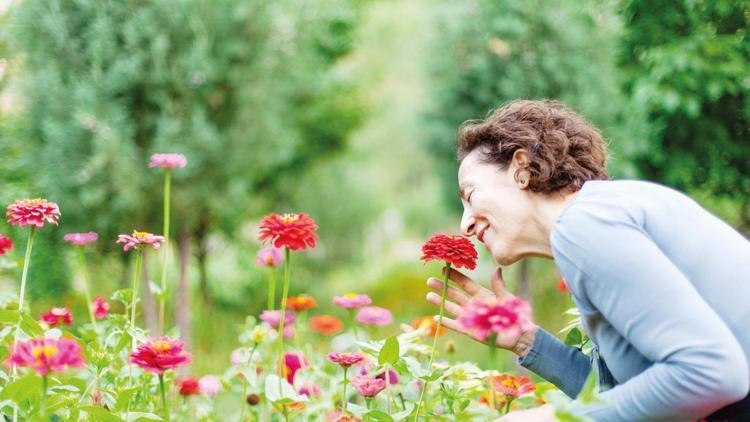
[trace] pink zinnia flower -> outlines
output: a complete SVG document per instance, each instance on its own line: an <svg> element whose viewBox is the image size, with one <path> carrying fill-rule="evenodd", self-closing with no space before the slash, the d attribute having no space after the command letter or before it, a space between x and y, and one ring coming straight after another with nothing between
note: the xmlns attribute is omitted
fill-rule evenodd
<svg viewBox="0 0 750 422"><path fill-rule="evenodd" d="M243 347L234 349L231 353L230 358L232 365L239 365L247 363L250 356L250 349Z"/></svg>
<svg viewBox="0 0 750 422"><path fill-rule="evenodd" d="M386 384L385 380L364 375L359 375L352 378L351 382L354 387L365 397L374 397L386 388Z"/></svg>
<svg viewBox="0 0 750 422"><path fill-rule="evenodd" d="M300 386L299 391L298 389L299 394L311 397L320 395L320 389L318 385L314 383L307 383Z"/></svg>
<svg viewBox="0 0 750 422"><path fill-rule="evenodd" d="M336 363L343 367L349 367L353 365L361 363L364 359L364 355L358 352L348 352L336 353L332 352L327 355L328 359L332 362Z"/></svg>
<svg viewBox="0 0 750 422"><path fill-rule="evenodd" d="M145 245L150 245L155 249L159 249L159 248L164 240L164 237L145 232L136 231L134 230L132 235L119 234L116 243L124 243L124 248L122 249L126 252L133 248L140 249Z"/></svg>
<svg viewBox="0 0 750 422"><path fill-rule="evenodd" d="M105 319L108 314L110 309L110 305L106 301L104 297L98 295L90 305L96 319Z"/></svg>
<svg viewBox="0 0 750 422"><path fill-rule="evenodd" d="M257 253L257 257L256 262L259 266L266 267L277 267L283 259L283 249L271 246L260 249Z"/></svg>
<svg viewBox="0 0 750 422"><path fill-rule="evenodd" d="M371 298L367 295L363 294L349 293L342 296L335 296L333 299L333 304L346 309L353 309L368 305L370 305L372 302Z"/></svg>
<svg viewBox="0 0 750 422"><path fill-rule="evenodd" d="M159 168L171 170L177 168L181 168L186 166L187 160L185 156L181 154L175 153L155 153L150 157L149 166L151 168L159 167Z"/></svg>
<svg viewBox="0 0 750 422"><path fill-rule="evenodd" d="M6 216L7 220L11 225L23 227L29 225L39 228L43 227L45 222L56 225L58 224L58 220L61 215L57 204L40 198L35 199L29 199L19 200L8 206Z"/></svg>
<svg viewBox="0 0 750 422"><path fill-rule="evenodd" d="M503 335L513 338L518 337L521 332L532 328L531 309L529 303L519 298L513 298L503 301L493 297L478 297L464 304L457 318L458 323L467 331L483 341L487 339L490 334Z"/></svg>
<svg viewBox="0 0 750 422"><path fill-rule="evenodd" d="M299 370L309 366L309 361L300 353L288 352L284 354L284 373L288 382L293 385L295 376Z"/></svg>
<svg viewBox="0 0 750 422"><path fill-rule="evenodd" d="M260 319L265 322L272 327L278 329L281 321L281 310L265 310L260 314ZM296 322L296 317L293 313L289 311L285 311L285 317L284 319L285 329L295 322Z"/></svg>
<svg viewBox="0 0 750 422"><path fill-rule="evenodd" d="M515 376L508 374L502 374L494 378L496 391L500 394L504 395L508 399L515 399L525 394L533 392L537 386L528 378L523 376Z"/></svg>
<svg viewBox="0 0 750 422"><path fill-rule="evenodd" d="M368 306L360 309L356 315L356 319L360 324L380 326L384 326L393 323L393 318L392 313L387 309L375 306Z"/></svg>
<svg viewBox="0 0 750 422"><path fill-rule="evenodd" d="M176 340L172 340L165 336L151 339L147 342L138 346L137 350L130 354L130 363L137 365L149 372L159 375L163 374L165 370L174 369L187 364L191 362L191 355L184 351L184 343Z"/></svg>
<svg viewBox="0 0 750 422"><path fill-rule="evenodd" d="M58 325L63 324L70 326L73 321L72 314L69 309L62 307L53 307L50 311L46 312L41 315L41 320L49 326L54 327Z"/></svg>
<svg viewBox="0 0 750 422"><path fill-rule="evenodd" d="M39 376L46 376L51 372L61 372L67 367L81 367L85 365L80 345L74 340L62 337L58 339L48 338L38 338L17 342L12 348L10 356L5 363L8 366L28 367L34 369Z"/></svg>
<svg viewBox="0 0 750 422"><path fill-rule="evenodd" d="M198 380L199 387L201 393L212 396L218 394L221 390L222 386L221 381L218 376L210 375L205 375Z"/></svg>
<svg viewBox="0 0 750 422"><path fill-rule="evenodd" d="M69 243L73 245L78 245L80 246L88 244L98 240L98 234L95 232L89 232L85 233L68 233L64 235L64 240Z"/></svg>
<svg viewBox="0 0 750 422"><path fill-rule="evenodd" d="M13 243L11 239L5 236L1 235L0 236L0 255L2 255L6 254L7 250L9 250L13 248Z"/></svg>

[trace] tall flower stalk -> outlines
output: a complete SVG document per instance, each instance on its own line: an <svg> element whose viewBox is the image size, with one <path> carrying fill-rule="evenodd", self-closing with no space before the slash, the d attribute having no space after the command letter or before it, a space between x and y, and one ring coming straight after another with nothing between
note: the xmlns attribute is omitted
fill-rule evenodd
<svg viewBox="0 0 750 422"><path fill-rule="evenodd" d="M279 392L282 393L282 380L284 377L284 360L283 351L284 329L286 318L286 309L288 293L289 288L291 271L290 254L290 250L287 246L284 251L285 255L283 288L281 304L281 315L278 334L278 358L279 366L278 370L279 384Z"/></svg>
<svg viewBox="0 0 750 422"><path fill-rule="evenodd" d="M170 196L171 184L171 174L174 169L183 167L187 164L187 160L184 155L175 153L156 153L151 156L149 164L151 168L158 167L164 170L163 211L163 226L164 246L162 267L160 288L161 292L159 299L159 328L162 333L165 328L166 302L167 278L169 263L170 209L171 200Z"/></svg>
<svg viewBox="0 0 750 422"><path fill-rule="evenodd" d="M441 331L443 320L448 284L448 280L452 265L458 268L463 267L472 270L476 267L476 263L478 256L477 252L470 240L461 236L438 234L429 239L422 247L423 256L421 258L425 263L434 260L444 261L444 274L441 295L441 300L437 327L434 334L432 348L428 365L428 373L431 373L437 345L437 341ZM421 409L429 382L430 381L426 381L422 389L416 411L414 422L418 421Z"/></svg>
<svg viewBox="0 0 750 422"><path fill-rule="evenodd" d="M85 253L84 246L97 240L99 236L94 232L90 232L86 233L67 233L64 237L65 241L72 245L79 246L78 255L79 266L83 277L83 283L86 305L88 309L91 322L95 330L97 330L97 325L92 302L88 277L88 270Z"/></svg>

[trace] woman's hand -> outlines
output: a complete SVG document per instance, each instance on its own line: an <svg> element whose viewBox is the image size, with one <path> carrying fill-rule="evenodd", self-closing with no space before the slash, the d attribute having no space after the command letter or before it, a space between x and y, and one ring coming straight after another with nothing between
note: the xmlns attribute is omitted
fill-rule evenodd
<svg viewBox="0 0 750 422"><path fill-rule="evenodd" d="M485 288L457 270L451 268L448 278L456 283L460 288L449 285L447 291L445 307L445 312L455 318L464 304L476 297L496 297L502 300L513 298L513 294L508 291L502 276L502 269L498 266L491 276L491 286L492 290ZM523 333L516 339L509 339L504 336L497 336L497 347L512 351L520 356L524 356L533 343L536 332L536 325L534 328ZM429 302L439 307L441 300L440 294L443 288L443 281L436 278L427 279L427 286L439 293L429 292L426 298ZM476 337L463 331L461 327L455 319L444 317L442 323L446 327L470 336L480 342Z"/></svg>
<svg viewBox="0 0 750 422"><path fill-rule="evenodd" d="M495 422L512 422L516 421L523 422L552 422L558 420L555 415L555 408L548 404L539 407L527 410L514 411L500 418L495 420Z"/></svg>

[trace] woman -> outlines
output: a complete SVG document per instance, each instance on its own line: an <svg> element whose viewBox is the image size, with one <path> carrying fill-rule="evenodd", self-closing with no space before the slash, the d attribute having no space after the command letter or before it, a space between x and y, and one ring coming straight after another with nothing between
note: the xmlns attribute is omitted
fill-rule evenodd
<svg viewBox="0 0 750 422"><path fill-rule="evenodd" d="M750 327L750 243L739 233L681 193L656 183L608 179L605 168L607 150L598 130L574 112L557 103L542 101L514 101L500 108L484 121L464 123L458 134L459 182L464 212L461 223L463 235L477 237L501 266L532 256L553 259L569 287L587 332L596 346L591 357L565 345L540 327L524 332L516 342L498 340L498 346L518 354L518 363L558 386L566 394L575 398L592 366L599 373L603 402L592 404L574 403L574 411L598 421L682 420L750 420L750 370ZM454 315L474 295L510 296L498 267L488 290L453 269L449 276L460 288L448 287L447 313ZM514 412L502 420L544 421L556 419L550 405L523 412ZM441 292L442 280L429 278L428 287ZM438 306L441 297L431 291L427 300ZM461 331L455 320L446 319L445 326Z"/></svg>

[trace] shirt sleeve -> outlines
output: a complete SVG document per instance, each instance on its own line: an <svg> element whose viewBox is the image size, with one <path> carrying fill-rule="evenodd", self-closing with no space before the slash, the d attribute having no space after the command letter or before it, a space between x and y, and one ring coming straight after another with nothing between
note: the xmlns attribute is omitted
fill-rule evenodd
<svg viewBox="0 0 750 422"><path fill-rule="evenodd" d="M575 288L626 341L653 364L642 372L599 395L603 403L585 405L574 401L574 412L588 416L598 421L677 420L695 419L743 398L750 387L750 373L742 348L726 324L704 300L691 283L650 238L635 219L625 215L618 218L603 218L600 214L579 211L573 214L566 213L565 220L557 223L551 236L555 258L563 261L557 266L566 268L566 280L575 284Z"/></svg>

